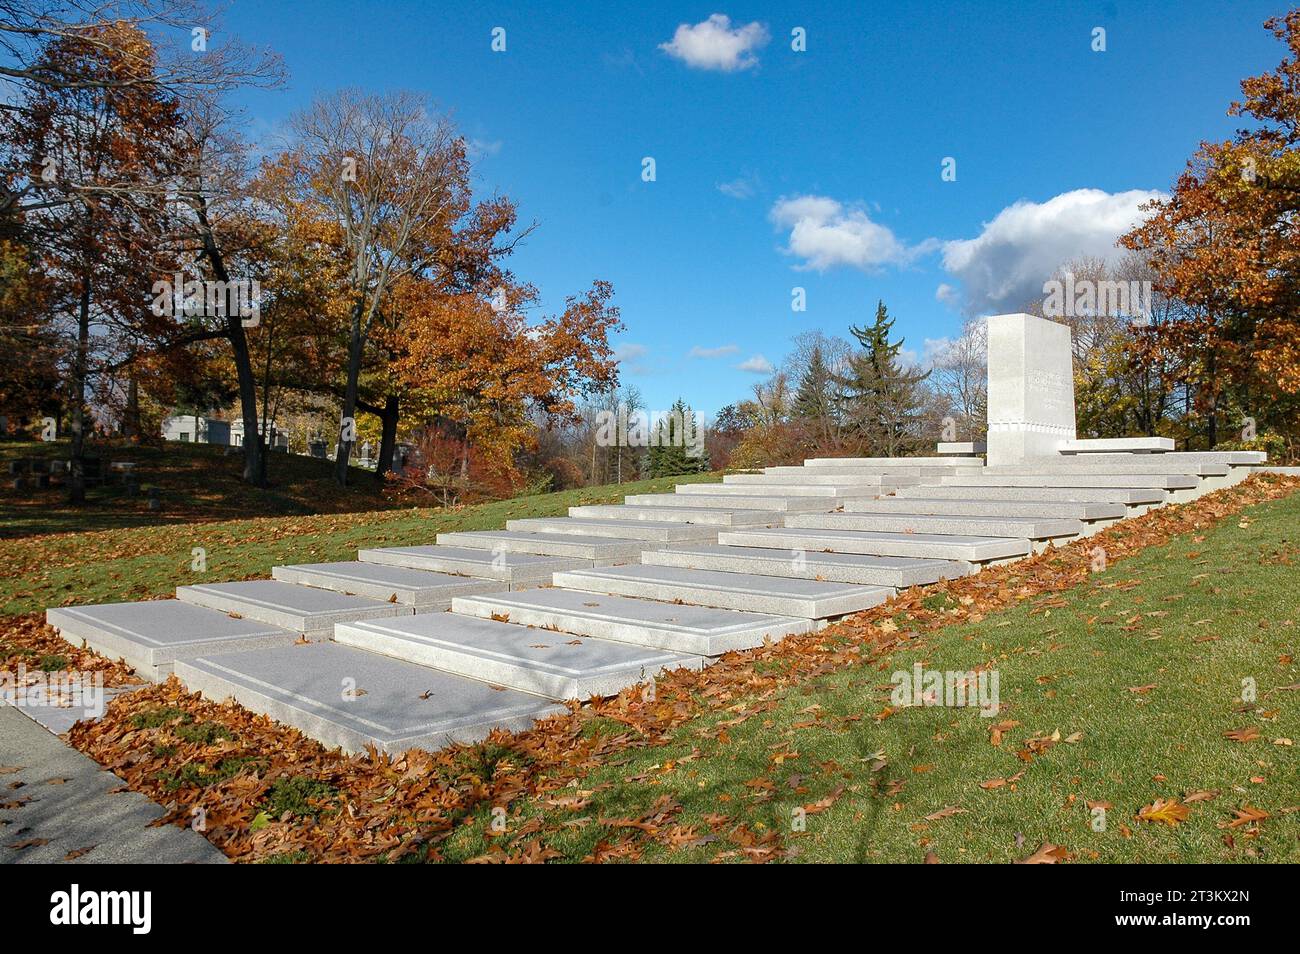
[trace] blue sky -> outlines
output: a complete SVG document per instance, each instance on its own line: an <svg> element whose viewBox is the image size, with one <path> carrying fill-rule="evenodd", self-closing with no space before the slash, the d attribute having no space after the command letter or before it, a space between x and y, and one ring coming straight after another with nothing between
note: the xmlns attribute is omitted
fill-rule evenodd
<svg viewBox="0 0 1300 954"><path fill-rule="evenodd" d="M518 276L539 286L549 311L599 277L613 282L627 329L620 337L624 380L641 388L650 409L665 409L678 394L707 413L746 395L765 363L780 364L794 334L813 329L843 335L885 299L908 350L923 359L927 344L958 333L964 315L1017 310L1064 257L1105 253L1151 191L1167 189L1201 140L1227 137L1236 124L1224 114L1241 78L1275 67L1283 50L1260 25L1282 2L1030 3L614 3L278 2L235 0L223 19L229 32L282 53L290 75L287 89L243 95L252 136L269 136L315 96L344 86L422 91L452 115L477 149L477 188L514 197L524 219L540 225L511 263ZM806 289L807 311L790 309L795 286ZM791 30L806 30L806 51L791 50ZM493 28L505 28L505 52L491 50ZM643 158L654 157L656 182L642 181ZM940 177L946 157L956 160L955 182ZM1093 51L1095 27L1105 28L1105 52Z"/></svg>

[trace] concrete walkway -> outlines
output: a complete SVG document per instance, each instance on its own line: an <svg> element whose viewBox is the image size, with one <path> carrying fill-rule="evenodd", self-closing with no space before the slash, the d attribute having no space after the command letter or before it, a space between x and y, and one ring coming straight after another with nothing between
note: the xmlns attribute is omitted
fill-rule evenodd
<svg viewBox="0 0 1300 954"><path fill-rule="evenodd" d="M144 795L126 790L122 780L70 746L12 705L0 705L0 863L225 863L226 857L197 832L172 826L150 827L165 812Z"/></svg>

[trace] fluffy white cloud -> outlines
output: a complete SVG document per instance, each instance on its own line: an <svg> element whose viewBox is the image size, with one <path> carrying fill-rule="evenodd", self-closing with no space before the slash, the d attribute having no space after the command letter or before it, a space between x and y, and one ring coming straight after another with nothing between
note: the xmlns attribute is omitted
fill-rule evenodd
<svg viewBox="0 0 1300 954"><path fill-rule="evenodd" d="M693 347L688 354L688 357L693 358L714 359L737 353L740 351L738 345L732 344L728 344L712 348L706 348L698 345Z"/></svg>
<svg viewBox="0 0 1300 954"><path fill-rule="evenodd" d="M774 371L774 367L768 359L761 354L757 354L736 365L737 369L749 373L761 375L766 375L770 374Z"/></svg>
<svg viewBox="0 0 1300 954"><path fill-rule="evenodd" d="M732 27L730 19L726 14L713 14L702 22L692 25L683 23L678 26L671 41L658 45L661 50L695 68L729 72L750 68L758 64L754 51L766 44L770 38L767 28L761 23L753 22L743 26Z"/></svg>
<svg viewBox="0 0 1300 954"><path fill-rule="evenodd" d="M806 195L779 199L770 210L769 218L780 229L790 231L785 253L803 260L796 268L822 271L835 266L845 265L869 271L888 265L904 264L928 246L909 248L887 227L872 221L865 210L859 207L848 207L836 200L825 196Z"/></svg>
<svg viewBox="0 0 1300 954"><path fill-rule="evenodd" d="M973 314L1019 309L1031 300L1042 296L1042 286L1061 265L1069 260L1087 257L1113 262L1123 257L1125 251L1116 247L1116 240L1146 216L1138 207L1164 195L1158 191L1134 190L1111 194L1099 189L1080 189L1063 193L1041 203L1022 200L1002 210L975 238L945 242L942 247L943 268L961 280L964 304ZM941 285L936 297L950 304L953 298L951 286Z"/></svg>

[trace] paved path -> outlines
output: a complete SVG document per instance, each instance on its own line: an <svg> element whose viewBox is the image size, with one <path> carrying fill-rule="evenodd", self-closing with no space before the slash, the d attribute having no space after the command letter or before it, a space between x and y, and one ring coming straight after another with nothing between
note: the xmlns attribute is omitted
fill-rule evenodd
<svg viewBox="0 0 1300 954"><path fill-rule="evenodd" d="M65 861L91 863L225 863L224 855L196 832L171 826L149 827L164 814L162 808L142 794L125 790L124 782L26 716L20 709L10 705L0 705L0 863L55 863Z"/></svg>

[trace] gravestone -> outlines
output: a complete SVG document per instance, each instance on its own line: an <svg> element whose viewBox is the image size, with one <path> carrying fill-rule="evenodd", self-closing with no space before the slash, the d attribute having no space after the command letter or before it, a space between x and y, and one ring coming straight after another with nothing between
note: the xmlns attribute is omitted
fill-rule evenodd
<svg viewBox="0 0 1300 954"><path fill-rule="evenodd" d="M1004 314L988 318L987 439L987 463L992 466L1017 464L1032 458L1056 457L1062 445L1076 437L1070 327L1028 314Z"/></svg>

